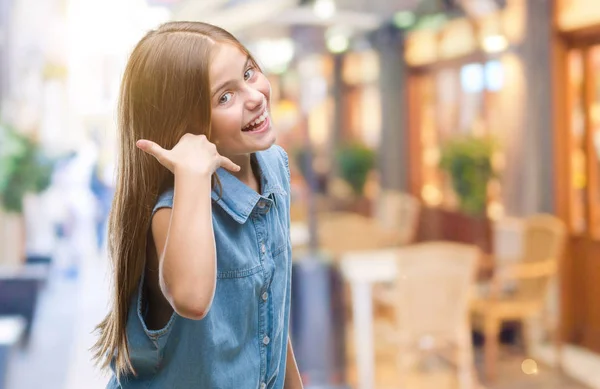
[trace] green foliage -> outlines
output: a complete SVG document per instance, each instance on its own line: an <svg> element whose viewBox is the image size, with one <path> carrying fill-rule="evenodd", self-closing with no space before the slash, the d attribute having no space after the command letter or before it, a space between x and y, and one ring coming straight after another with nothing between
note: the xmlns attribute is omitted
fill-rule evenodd
<svg viewBox="0 0 600 389"><path fill-rule="evenodd" d="M490 180L495 177L495 173L491 161L496 145L491 139L472 136L455 138L443 145L440 168L448 174L451 180L452 186L459 199L461 210L467 214L476 215L485 215L487 203L487 187Z"/></svg>
<svg viewBox="0 0 600 389"><path fill-rule="evenodd" d="M339 147L336 157L340 175L351 187L356 196L362 196L365 184L369 173L375 166L375 154L373 150L360 143L352 143Z"/></svg>
<svg viewBox="0 0 600 389"><path fill-rule="evenodd" d="M23 213L23 199L27 193L40 193L49 186L54 163L44 155L41 148L36 142L5 125L0 124L0 206L8 212Z"/></svg>

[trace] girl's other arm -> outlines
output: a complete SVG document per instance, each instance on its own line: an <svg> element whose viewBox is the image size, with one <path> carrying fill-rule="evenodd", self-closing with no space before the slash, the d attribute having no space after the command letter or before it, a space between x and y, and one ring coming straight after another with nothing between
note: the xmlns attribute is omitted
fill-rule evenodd
<svg viewBox="0 0 600 389"><path fill-rule="evenodd" d="M178 314L189 319L202 319L209 310L214 294L216 279L216 253L212 221L211 198L211 184L210 175L206 176L179 171L175 176L173 209L164 208L157 211L152 222L152 232L159 263L159 271L158 284L163 295Z"/></svg>
<svg viewBox="0 0 600 389"><path fill-rule="evenodd" d="M159 274L154 290L158 284L165 298L179 315L192 319L202 319L207 313L212 302L216 283L216 253L212 220L211 193L211 176L220 166L232 171L239 171L240 167L227 158L219 155L215 146L203 135L185 134L172 150L166 150L154 142L146 140L138 140L137 145L140 149L156 158L159 162L173 173L175 178L174 198L172 210L159 210L155 215L152 222L152 232L157 252Z"/></svg>

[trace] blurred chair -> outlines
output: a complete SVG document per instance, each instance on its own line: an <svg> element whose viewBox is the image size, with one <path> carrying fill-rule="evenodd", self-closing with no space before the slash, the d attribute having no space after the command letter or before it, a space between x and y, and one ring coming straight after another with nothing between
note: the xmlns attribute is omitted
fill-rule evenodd
<svg viewBox="0 0 600 389"><path fill-rule="evenodd" d="M398 344L398 365L401 378L404 382L411 376L406 373L416 362L420 361L424 353L442 356L450 362L454 363L457 370L458 388L465 389L477 387L474 365L469 308L475 283L477 265L479 260L480 250L474 246L465 244L448 242L430 242L403 247L398 250L397 273L392 299L388 303L393 305L395 314L392 339Z"/></svg>
<svg viewBox="0 0 600 389"><path fill-rule="evenodd" d="M550 284L556 276L561 255L566 241L566 227L560 219L551 215L536 215L525 219L523 226L523 248L522 258L517 262L498 265L494 272L487 295L474 299L471 309L474 327L482 329L485 338L484 353L485 375L488 380L494 380L496 373L496 365L499 349L498 336L503 323L507 321L517 321L521 323L527 354L532 351L531 319L542 319L547 313L545 309ZM557 325L554 325L553 333L559 367L560 365L560 344Z"/></svg>
<svg viewBox="0 0 600 389"><path fill-rule="evenodd" d="M402 246L412 243L416 237L418 226L421 207L419 199L407 193L394 190L382 190L375 205L375 218L377 222L381 227L394 232L395 236L394 241L395 245ZM393 306L389 304L389 296L393 285L387 284L378 284L373 286L373 298L375 310L377 316L393 316Z"/></svg>
<svg viewBox="0 0 600 389"><path fill-rule="evenodd" d="M372 250L394 247L397 237L395 231L382 228L374 219L352 212L319 212L317 219L318 245L322 253L336 261L340 258L342 254L349 251ZM296 249L301 249L308 243L309 225L307 221L291 222L292 246Z"/></svg>
<svg viewBox="0 0 600 389"><path fill-rule="evenodd" d="M521 259L523 251L523 247L524 219L513 217L504 217L493 222L493 253L495 264L513 263Z"/></svg>
<svg viewBox="0 0 600 389"><path fill-rule="evenodd" d="M421 206L419 200L415 197L407 193L393 190L382 190L378 200L375 206L375 218L383 228L396 231L398 237L397 241L398 245L405 245L413 242L416 236L418 225Z"/></svg>

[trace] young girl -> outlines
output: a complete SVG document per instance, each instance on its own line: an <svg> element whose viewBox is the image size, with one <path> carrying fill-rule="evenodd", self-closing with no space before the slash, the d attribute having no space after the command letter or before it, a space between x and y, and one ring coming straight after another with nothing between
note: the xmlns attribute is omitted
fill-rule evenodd
<svg viewBox="0 0 600 389"><path fill-rule="evenodd" d="M248 51L228 32L209 24L190 22L172 22L148 33L136 46L128 62L122 83L119 110L120 152L117 188L110 220L110 253L114 268L114 293L110 312L98 327L100 336L95 347L95 358L103 367L111 366L115 374L107 388L228 389L302 388L288 333L290 305L291 249L289 234L290 177L286 152L274 144L276 137L270 121L270 84Z"/></svg>

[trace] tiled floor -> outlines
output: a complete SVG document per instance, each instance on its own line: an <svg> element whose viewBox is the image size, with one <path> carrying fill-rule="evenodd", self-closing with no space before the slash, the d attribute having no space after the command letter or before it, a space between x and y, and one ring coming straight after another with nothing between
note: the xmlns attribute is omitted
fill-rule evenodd
<svg viewBox="0 0 600 389"><path fill-rule="evenodd" d="M569 378L542 364L538 364L536 374L528 375L522 372L521 365L524 358L518 354L504 353L499 366L499 372L497 380L492 383L479 382L479 389L586 389L587 387ZM459 388L453 369L442 362L435 362L420 370L411 372L406 378L409 383L405 389L455 389ZM399 378L393 358L378 356L376 363L376 389L400 389ZM351 365L348 370L348 383L354 388L356 381L356 371Z"/></svg>
<svg viewBox="0 0 600 389"><path fill-rule="evenodd" d="M514 367L520 365L520 360L516 359L511 361L508 360L503 363L500 370L500 375L497 381L491 384L480 384L479 388L494 389L584 389L585 387L567 378L554 373L541 366L539 374L528 376L521 372L519 367ZM437 371L419 372L412 373L408 378L409 385L405 389L458 389L457 381L453 373L448 369L441 368ZM400 389L398 382L398 378L393 365L379 364L377 370L376 389ZM348 382L353 386L354 381L351 377Z"/></svg>
<svg viewBox="0 0 600 389"><path fill-rule="evenodd" d="M519 355L504 355L500 365L498 377L496 382L483 386L492 389L583 389L587 387L575 381L540 363L537 364L538 374L528 375L523 372L521 367L524 358Z"/></svg>
<svg viewBox="0 0 600 389"><path fill-rule="evenodd" d="M600 355L582 347L571 345L567 345L563 348L562 355L562 368L569 376L574 377L580 382L584 383L591 388L600 389ZM541 345L532 350L536 358L550 365L554 365L556 361L556 355L555 351L551 346L545 345Z"/></svg>
<svg viewBox="0 0 600 389"><path fill-rule="evenodd" d="M477 389L588 389L588 387L560 373L556 370L540 362L535 362L535 374L525 374L522 366L525 358L520 348L516 347L503 347L498 366L498 378L493 382L487 383L479 375ZM459 389L454 369L441 359L432 358L422 364L421 368L408 374L406 378L408 383L404 389ZM400 389L400 379L395 361L394 349L383 339L376 339L376 389ZM347 337L349 360L348 373L348 383L354 388L357 381L356 376L356 371L352 363L354 359L352 345L351 328ZM476 349L475 356L478 374L482 372L482 349Z"/></svg>

